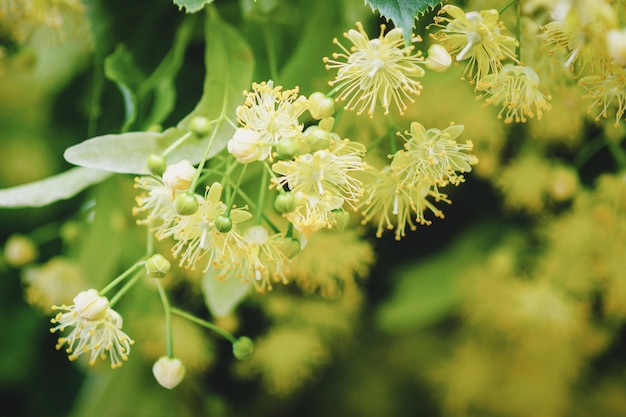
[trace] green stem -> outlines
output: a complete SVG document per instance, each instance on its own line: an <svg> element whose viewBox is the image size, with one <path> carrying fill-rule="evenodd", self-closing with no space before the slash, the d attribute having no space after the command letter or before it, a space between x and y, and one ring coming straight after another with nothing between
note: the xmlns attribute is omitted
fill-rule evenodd
<svg viewBox="0 0 626 417"><path fill-rule="evenodd" d="M520 64L522 60L521 55L521 0L519 0L518 2L517 0L516 15L516 36L518 43L516 47L516 55L519 63L520 61Z"/></svg>
<svg viewBox="0 0 626 417"><path fill-rule="evenodd" d="M177 315L193 322L201 326L206 328L219 334L228 340L232 343L235 343L237 340L231 333L219 327L214 324L207 321L199 318L191 314L177 308L171 306L171 312Z"/></svg>
<svg viewBox="0 0 626 417"><path fill-rule="evenodd" d="M197 168L195 176L189 189L192 192L194 192L196 188L204 166L208 158L209 153L217 136L218 126L216 126L213 130L210 137L209 142L205 150L205 152L199 165Z"/></svg>
<svg viewBox="0 0 626 417"><path fill-rule="evenodd" d="M99 295L103 296L113 288L137 270L137 269L145 264L145 260L142 260L137 262L130 267L101 290L99 291Z"/></svg>
<svg viewBox="0 0 626 417"><path fill-rule="evenodd" d="M265 40L267 47L268 58L270 70L270 75L272 80L277 81L278 73L277 65L276 50L274 40L271 33L274 33L269 26L269 23L266 23L263 27L263 32Z"/></svg>
<svg viewBox="0 0 626 417"><path fill-rule="evenodd" d="M166 157L183 143L190 137L194 134L190 131L178 139L173 143L164 151L161 154L162 157Z"/></svg>
<svg viewBox="0 0 626 417"><path fill-rule="evenodd" d="M139 279L145 275L141 271L137 271L131 279L125 283L123 287L110 299L109 304L112 308L116 304L127 291L134 286Z"/></svg>
<svg viewBox="0 0 626 417"><path fill-rule="evenodd" d="M243 190L239 189L238 192L239 196L243 199L248 206L254 209L259 209L256 205L256 204ZM275 233L279 233L280 229L264 214L262 214L262 218L267 224Z"/></svg>
<svg viewBox="0 0 626 417"><path fill-rule="evenodd" d="M172 309L170 304L166 293L161 284L159 279L155 279L155 283L157 287L160 296L164 311L166 328L166 349L168 358L173 358L173 336L171 318Z"/></svg>
<svg viewBox="0 0 626 417"><path fill-rule="evenodd" d="M154 254L154 236L151 231L150 228L147 228L146 245L146 255L148 258Z"/></svg>
<svg viewBox="0 0 626 417"><path fill-rule="evenodd" d="M620 170L626 169L626 153L619 143L615 142L611 140L607 140L607 144L610 152L617 163Z"/></svg>
<svg viewBox="0 0 626 417"><path fill-rule="evenodd" d="M234 188L231 193L227 207L225 215L229 216L233 206L235 198L241 185L242 180L244 176L247 166L247 164L244 164Z"/></svg>
<svg viewBox="0 0 626 417"><path fill-rule="evenodd" d="M498 10L498 13L501 14L505 11L512 5L519 0L509 0L503 7Z"/></svg>
<svg viewBox="0 0 626 417"><path fill-rule="evenodd" d="M255 224L258 225L261 223L262 218L265 199L268 186L268 180L269 180L267 171L263 169L261 184L257 201L257 210L255 218Z"/></svg>

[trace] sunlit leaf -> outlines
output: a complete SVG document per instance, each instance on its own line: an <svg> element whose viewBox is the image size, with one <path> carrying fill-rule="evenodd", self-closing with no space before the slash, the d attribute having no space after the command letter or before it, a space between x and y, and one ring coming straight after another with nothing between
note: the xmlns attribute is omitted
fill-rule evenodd
<svg viewBox="0 0 626 417"><path fill-rule="evenodd" d="M179 9L185 9L186 13L195 13L203 9L205 5L209 4L213 2L213 0L173 0L173 3L179 7Z"/></svg>
<svg viewBox="0 0 626 417"><path fill-rule="evenodd" d="M126 131L136 119L137 115L137 101L136 92L144 78L135 62L133 57L129 50L123 45L119 45L114 52L105 59L104 64L104 72L106 77L115 83L123 96L125 111L125 120L121 131Z"/></svg>
<svg viewBox="0 0 626 417"><path fill-rule="evenodd" d="M439 0L365 0L365 3L369 5L373 10L378 10L380 14L387 19L392 21L396 27L402 28L407 44L410 43L411 33L414 26L415 19L418 15L422 14L443 2Z"/></svg>
<svg viewBox="0 0 626 417"><path fill-rule="evenodd" d="M0 207L12 208L25 207L42 207L57 201L70 198L92 185L102 181L108 177L110 173L103 171L85 168L77 167L57 175L35 182L6 189L0 190Z"/></svg>
<svg viewBox="0 0 626 417"><path fill-rule="evenodd" d="M216 317L222 317L231 313L243 300L247 296L250 291L251 285L242 283L236 276L230 276L224 281L216 279L216 270L211 268L202 276L202 290L204 295L205 303L212 315Z"/></svg>

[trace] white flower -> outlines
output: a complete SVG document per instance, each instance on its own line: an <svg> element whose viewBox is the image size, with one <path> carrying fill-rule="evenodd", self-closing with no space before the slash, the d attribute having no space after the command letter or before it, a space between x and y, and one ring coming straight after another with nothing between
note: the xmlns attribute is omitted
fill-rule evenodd
<svg viewBox="0 0 626 417"><path fill-rule="evenodd" d="M439 72L443 72L451 66L452 62L452 58L446 48L440 44L432 44L428 50L428 56L425 62L426 67L434 71Z"/></svg>
<svg viewBox="0 0 626 417"><path fill-rule="evenodd" d="M182 362L176 358L171 358L163 356L155 362L152 369L154 377L161 386L168 389L172 389L178 385L184 378L185 374L185 368Z"/></svg>
<svg viewBox="0 0 626 417"><path fill-rule="evenodd" d="M238 162L244 164L265 159L269 156L267 145L264 153L261 148L262 144L260 141L261 136L258 132L251 129L243 128L237 128L233 136L229 141L227 145L228 152L236 158Z"/></svg>
<svg viewBox="0 0 626 417"><path fill-rule="evenodd" d="M165 171L162 175L164 185L172 190L181 191L187 190L191 184L196 174L196 170L188 160L184 159L177 163L170 165L168 165Z"/></svg>
<svg viewBox="0 0 626 417"><path fill-rule="evenodd" d="M127 360L130 346L133 342L122 330L123 321L121 316L109 306L108 298L99 295L95 288L79 293L74 299L74 305L51 306L53 310L62 310L51 321L55 326L50 329L51 333L60 332L71 329L70 333L65 337L60 337L56 346L57 350L67 345L66 351L70 360L75 360L83 354L89 353L90 357L89 363L93 365L98 357L103 359L110 358L112 368L119 368Z"/></svg>

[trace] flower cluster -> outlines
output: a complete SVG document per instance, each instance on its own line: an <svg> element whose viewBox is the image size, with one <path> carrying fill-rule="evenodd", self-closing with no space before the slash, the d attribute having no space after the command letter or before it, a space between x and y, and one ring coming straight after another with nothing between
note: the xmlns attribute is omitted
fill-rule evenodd
<svg viewBox="0 0 626 417"><path fill-rule="evenodd" d="M98 357L103 359L110 358L112 368L119 368L127 359L133 341L122 331L123 319L116 311L109 307L109 302L107 298L99 295L95 289L89 289L78 294L74 299L74 304L69 306L64 305L51 307L52 309L61 311L50 321L55 326L50 329L53 334L58 331L63 332L67 329L72 329L67 336L58 338L57 350L66 345L65 351L69 354L69 360L75 360L83 354L89 354L89 364L94 365Z"/></svg>

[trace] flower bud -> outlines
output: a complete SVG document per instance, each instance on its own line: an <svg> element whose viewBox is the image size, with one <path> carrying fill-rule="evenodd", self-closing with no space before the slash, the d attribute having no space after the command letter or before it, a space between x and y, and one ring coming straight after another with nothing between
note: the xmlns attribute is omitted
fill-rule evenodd
<svg viewBox="0 0 626 417"><path fill-rule="evenodd" d="M195 116L190 122L189 128L198 136L206 136L210 131L211 127L211 123L209 119L205 117L199 116Z"/></svg>
<svg viewBox="0 0 626 417"><path fill-rule="evenodd" d="M233 227L233 223L231 218L225 215L217 215L214 221L214 225L216 230L221 233L225 233L229 232L232 228Z"/></svg>
<svg viewBox="0 0 626 417"><path fill-rule="evenodd" d="M83 291L76 295L73 300L74 302L75 310L81 318L93 321L98 320L104 317L109 307L109 302L107 298L99 295L98 291L94 289L88 289L90 290Z"/></svg>
<svg viewBox="0 0 626 417"><path fill-rule="evenodd" d="M564 166L554 167L549 190L550 195L557 201L564 201L572 198L578 189L579 185L578 177L574 169Z"/></svg>
<svg viewBox="0 0 626 417"><path fill-rule="evenodd" d="M152 370L154 377L161 386L168 389L172 389L178 385L183 379L185 375L185 368L183 364L179 359L162 356L154 363Z"/></svg>
<svg viewBox="0 0 626 417"><path fill-rule="evenodd" d="M288 213L292 211L296 208L297 203L295 198L291 192L280 192L276 197L274 201L274 207L277 212L281 214Z"/></svg>
<svg viewBox="0 0 626 417"><path fill-rule="evenodd" d="M452 62L452 58L445 47L439 44L432 44L428 50L428 56L425 61L426 67L436 72L443 72L451 66Z"/></svg>
<svg viewBox="0 0 626 417"><path fill-rule="evenodd" d="M244 238L249 242L254 244L261 245L265 244L269 240L269 235L267 230L264 226L260 225L256 225L247 229L244 234Z"/></svg>
<svg viewBox="0 0 626 417"><path fill-rule="evenodd" d="M166 160L163 156L155 154L150 154L147 159L147 165L150 172L156 175L161 176L167 168Z"/></svg>
<svg viewBox="0 0 626 417"><path fill-rule="evenodd" d="M145 264L146 271L148 276L152 278L156 278L160 279L165 277L169 271L171 266L169 261L164 257L160 254L155 254L148 259Z"/></svg>
<svg viewBox="0 0 626 417"><path fill-rule="evenodd" d="M198 199L195 194L187 193L179 193L176 197L174 202L174 206L176 211L179 215L186 216L194 214L198 210L199 204Z"/></svg>
<svg viewBox="0 0 626 417"><path fill-rule="evenodd" d="M275 148L277 154L277 158L281 160L291 160L294 156L298 154L300 150L300 148L296 142L293 138L282 138L275 147Z"/></svg>
<svg viewBox="0 0 626 417"><path fill-rule="evenodd" d="M314 119L319 120L333 115L334 111L334 99L329 97L324 94L320 92L315 92L309 96L309 105L308 109L311 115Z"/></svg>
<svg viewBox="0 0 626 417"><path fill-rule="evenodd" d="M626 28L619 30L615 29L607 31L606 36L607 48L609 53L616 63L622 66L626 66Z"/></svg>
<svg viewBox="0 0 626 417"><path fill-rule="evenodd" d="M331 137L329 131L328 131L316 125L308 127L304 133L306 142L308 143L312 151L323 149L327 149L330 145Z"/></svg>
<svg viewBox="0 0 626 417"><path fill-rule="evenodd" d="M301 248L300 241L292 237L285 237L281 245L281 250L285 256L289 259L293 258L300 252Z"/></svg>
<svg viewBox="0 0 626 417"><path fill-rule="evenodd" d="M166 186L172 190L183 191L187 190L190 186L196 174L196 170L187 159L183 159L177 163L167 166L162 176L163 181Z"/></svg>
<svg viewBox="0 0 626 417"><path fill-rule="evenodd" d="M227 145L228 152L234 156L240 163L245 164L264 159L262 153L259 133L253 130L244 128L237 128L233 136L229 141Z"/></svg>
<svg viewBox="0 0 626 417"><path fill-rule="evenodd" d="M337 230L342 231L349 225L350 221L350 214L344 210L333 210L332 213L332 217L334 221L334 226Z"/></svg>
<svg viewBox="0 0 626 417"><path fill-rule="evenodd" d="M233 354L235 358L241 360L245 360L251 357L253 353L254 349L254 345L253 341L249 338L244 336L237 339L233 344Z"/></svg>
<svg viewBox="0 0 626 417"><path fill-rule="evenodd" d="M32 240L26 236L16 234L9 237L6 242L4 248L4 257L7 264L13 267L20 267L33 261L37 258L38 254L37 248Z"/></svg>

